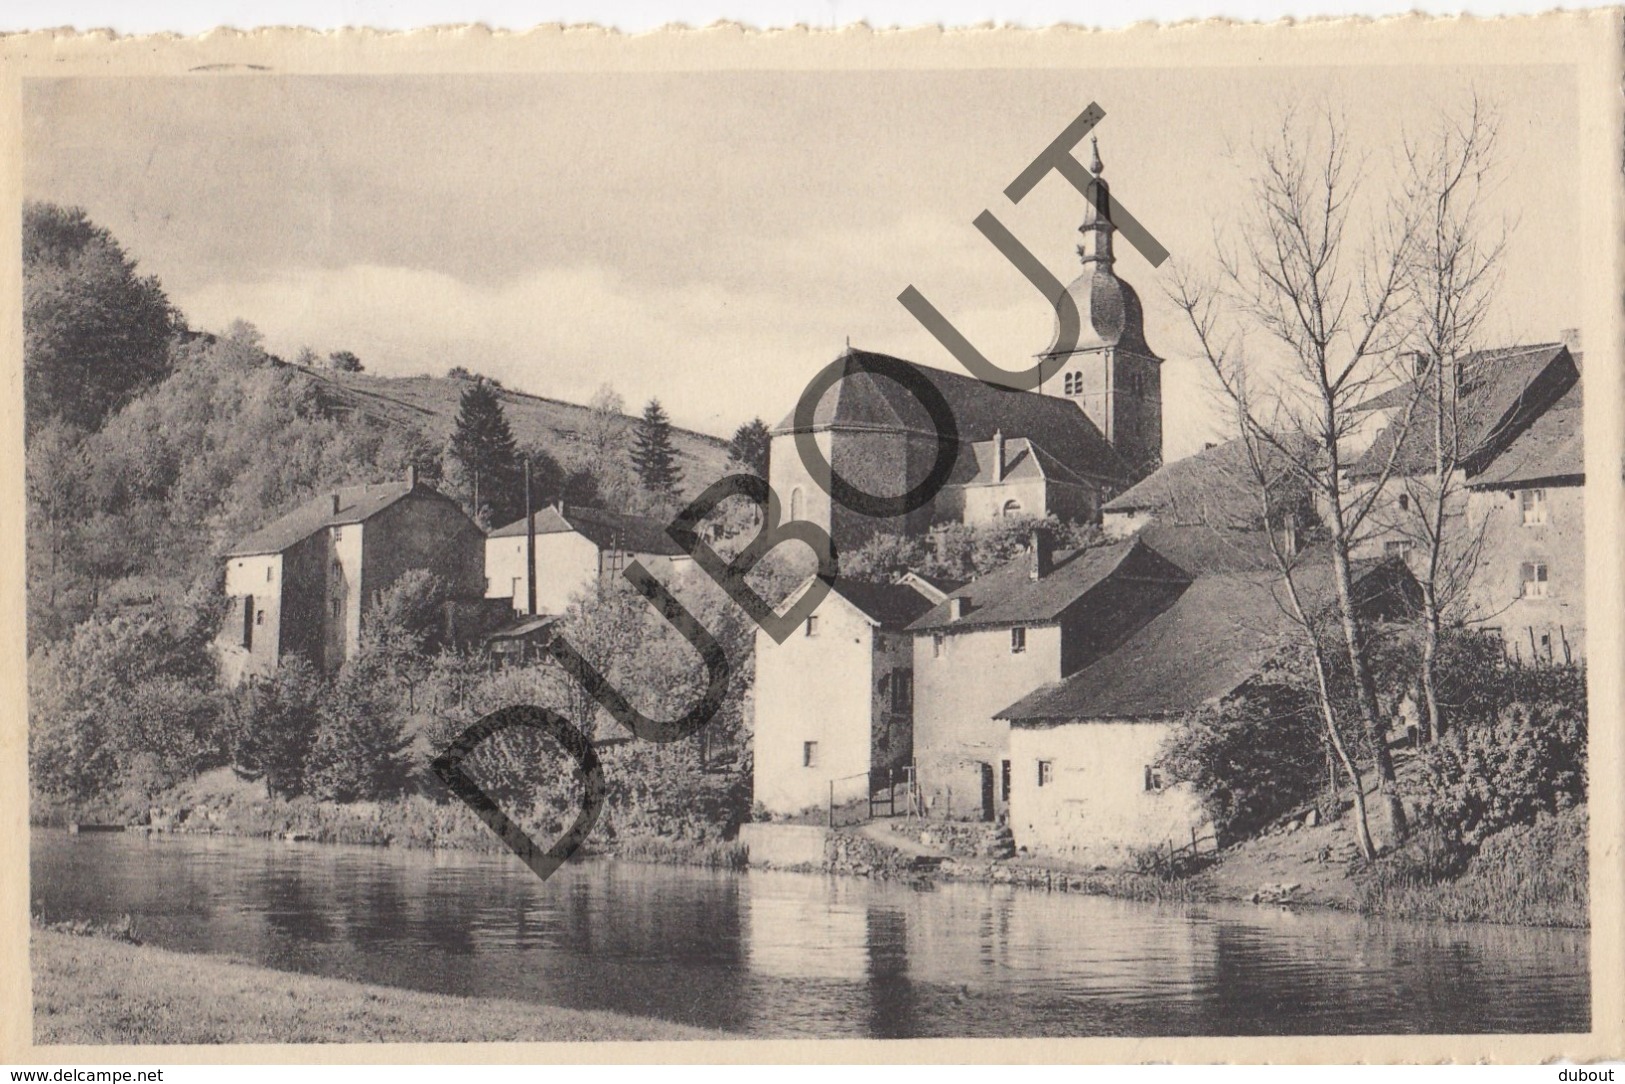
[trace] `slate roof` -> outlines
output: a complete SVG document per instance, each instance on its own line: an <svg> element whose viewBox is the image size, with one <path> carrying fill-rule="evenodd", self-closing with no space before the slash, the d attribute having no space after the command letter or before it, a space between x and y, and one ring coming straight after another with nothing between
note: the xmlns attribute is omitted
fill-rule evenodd
<svg viewBox="0 0 1625 1084"><path fill-rule="evenodd" d="M1173 604L1107 654L1063 680L1045 685L995 715L1020 725L1085 720L1130 720L1181 716L1232 693L1248 681L1296 629L1278 577L1259 573L1226 573L1198 576ZM1325 561L1299 568L1295 576L1301 595L1312 611L1331 604L1334 588L1331 564ZM1394 562L1363 562L1353 570L1361 583L1378 570L1394 566Z"/></svg>
<svg viewBox="0 0 1625 1084"><path fill-rule="evenodd" d="M949 479L950 484L969 486L1040 480L1050 480L1077 485L1088 485L1087 481L1060 460L1026 438L1005 437L1005 462L1003 476L996 481L996 441L988 440L962 446L960 459Z"/></svg>
<svg viewBox="0 0 1625 1084"><path fill-rule="evenodd" d="M615 549L634 553L667 556L686 555L685 551L666 533L667 523L653 518L588 507L566 506L562 512L556 507L547 507L533 514L537 535L574 532L586 537L601 549ZM524 537L525 521L521 518L490 533L493 538Z"/></svg>
<svg viewBox="0 0 1625 1084"><path fill-rule="evenodd" d="M1169 513L1176 522L1246 526L1257 520L1257 483L1244 440L1238 438L1211 446L1190 456L1164 464L1147 477L1103 505L1104 513L1151 511ZM1273 484L1278 487L1277 506L1305 500L1308 490L1280 453L1274 453ZM1305 440L1305 454L1311 450Z"/></svg>
<svg viewBox="0 0 1625 1084"><path fill-rule="evenodd" d="M372 485L349 486L327 491L236 542L226 553L227 557L253 556L280 553L317 532L330 527L361 523L389 507L413 491L405 481ZM420 486L417 492L445 499L432 489ZM336 491L339 499L339 511L333 510L333 496Z"/></svg>
<svg viewBox="0 0 1625 1084"><path fill-rule="evenodd" d="M1502 449L1580 378L1578 367L1564 345L1559 343L1478 351L1459 361L1462 388L1458 398L1457 419L1446 418L1447 440L1453 439L1455 425L1462 425L1460 448L1471 475L1483 469ZM1432 398L1424 392L1412 411L1402 442L1397 425L1382 431L1359 459L1348 468L1352 478L1378 477L1393 455L1394 471L1402 475L1432 469L1435 427ZM1404 409L1414 395L1415 381L1409 381L1362 405L1361 409Z"/></svg>
<svg viewBox="0 0 1625 1084"><path fill-rule="evenodd" d="M1134 477L1132 471L1080 407L1071 400L984 383L968 375L925 366L879 354L849 349L842 357L845 375L820 398L814 409L809 431L828 430L900 432L936 437L928 411L910 390L893 380L856 369L857 365L869 359L908 367L943 396L952 414L960 444L990 441L999 430L1008 438L1027 438L1042 448L1075 475L1123 483ZM772 431L779 435L796 431L793 409Z"/></svg>
<svg viewBox="0 0 1625 1084"><path fill-rule="evenodd" d="M838 578L831 589L848 601L882 628L891 631L901 631L926 613L933 605L933 601L914 587L904 583L878 583Z"/></svg>
<svg viewBox="0 0 1625 1084"><path fill-rule="evenodd" d="M1190 575L1135 538L1106 545L1087 547L1056 554L1051 572L1035 581L1030 574L1031 553L1023 553L1005 565L951 592L944 601L935 605L908 629L913 632L1050 623L1058 620L1061 614L1106 580L1117 578L1164 583L1187 582ZM952 600L966 598L970 611L956 620L950 617Z"/></svg>
<svg viewBox="0 0 1625 1084"><path fill-rule="evenodd" d="M1584 467L1582 422L1582 384L1576 381L1560 399L1539 416L1525 429L1483 470L1470 480L1473 486L1511 486L1522 483L1565 479L1584 480Z"/></svg>

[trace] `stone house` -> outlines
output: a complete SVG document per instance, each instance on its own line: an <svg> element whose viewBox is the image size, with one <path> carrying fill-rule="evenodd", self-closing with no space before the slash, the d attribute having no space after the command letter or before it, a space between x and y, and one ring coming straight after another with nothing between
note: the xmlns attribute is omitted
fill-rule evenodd
<svg viewBox="0 0 1625 1084"><path fill-rule="evenodd" d="M1184 846L1207 831L1207 818L1191 785L1165 781L1156 765L1164 744L1188 714L1222 700L1252 682L1265 661L1300 631L1288 618L1279 582L1272 573L1230 571L1198 575L1171 603L1113 649L1069 677L1036 690L996 714L1010 725L1009 754L1013 769L1008 819L1018 849L1085 864L1130 865L1135 852ZM1398 561L1361 564L1357 570L1360 603L1368 616L1390 613L1412 594L1415 585ZM1298 588L1312 604L1330 603L1333 588L1328 562L1300 567Z"/></svg>
<svg viewBox="0 0 1625 1084"><path fill-rule="evenodd" d="M775 814L795 814L830 803L843 804L869 796L871 773L888 768L901 769L912 761L913 651L906 627L935 603L931 595L908 583L880 584L838 579L822 602L781 645L763 630L757 630L754 697L754 799ZM782 603L780 612L794 606L816 580L809 578Z"/></svg>
<svg viewBox="0 0 1625 1084"><path fill-rule="evenodd" d="M478 599L482 588L483 533L454 500L419 482L411 469L404 482L345 487L325 493L232 545L225 554L225 590L231 605L216 644L224 677L231 683L272 673L285 655L296 652L331 673L357 650L367 606L408 570L424 569L446 581L454 597Z"/></svg>
<svg viewBox="0 0 1625 1084"><path fill-rule="evenodd" d="M1446 440L1459 440L1461 467L1455 474L1447 513L1453 522L1449 567L1456 569L1455 610L1461 620L1501 635L1510 654L1519 659L1562 662L1583 656L1585 635L1584 572L1584 478L1581 369L1575 333L1564 342L1482 351L1463 358L1448 375L1457 390L1459 420L1446 419ZM1434 496L1432 403L1419 402L1402 437L1397 431L1414 386L1408 382L1363 405L1364 412L1379 419L1370 446L1348 471L1357 494L1364 479L1373 484L1390 460L1394 469L1378 500L1370 529L1353 555L1360 557L1401 556L1414 563L1426 553L1426 538L1417 528L1417 514Z"/></svg>
<svg viewBox="0 0 1625 1084"><path fill-rule="evenodd" d="M557 615L567 609L571 596L601 579L618 577L635 560L660 579L686 574L694 562L666 532L667 523L652 518L587 507L560 504L535 511L535 555L536 613ZM526 568L526 526L523 517L491 532L484 545L486 598L510 600L514 614L529 614L529 585Z"/></svg>
<svg viewBox="0 0 1625 1084"><path fill-rule="evenodd" d="M914 638L914 746L920 788L928 811L935 816L993 820L1006 810L1012 785L1009 724L997 713L1035 689L1075 673L1113 647L1167 605L1190 581L1189 574L1137 539L1057 553L1046 532L1037 531L1028 550L1012 562L953 591L908 627Z"/></svg>

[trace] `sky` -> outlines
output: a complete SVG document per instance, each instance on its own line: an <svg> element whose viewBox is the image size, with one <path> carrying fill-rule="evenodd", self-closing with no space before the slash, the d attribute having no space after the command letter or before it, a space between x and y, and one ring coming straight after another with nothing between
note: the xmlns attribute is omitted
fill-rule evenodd
<svg viewBox="0 0 1625 1084"><path fill-rule="evenodd" d="M634 408L657 396L680 424L725 436L754 415L776 423L814 373L850 344L945 368L958 364L895 300L912 283L996 364L1023 369L1049 341L1054 317L1046 303L971 225L987 208L1064 282L1074 277L1083 198L1057 174L1016 206L1002 190L1091 100L1107 113L1096 129L1111 191L1174 256L1157 269L1119 238L1117 271L1145 301L1147 340L1163 358L1165 459L1179 458L1222 434L1190 337L1164 293L1176 264L1203 272L1242 212L1256 147L1288 107L1329 107L1345 118L1373 207L1385 194L1402 135L1419 133L1476 94L1499 112L1502 173L1490 210L1513 226L1489 337L1497 342L1551 341L1580 321L1577 108L1572 68L1533 66L1444 67L597 73L332 77L201 73L179 78L36 79L26 82L24 187L28 197L81 206L125 245L196 327L219 331L238 318L254 323L274 352L353 350L374 374L440 373L459 364L525 391L583 402L607 382Z"/></svg>

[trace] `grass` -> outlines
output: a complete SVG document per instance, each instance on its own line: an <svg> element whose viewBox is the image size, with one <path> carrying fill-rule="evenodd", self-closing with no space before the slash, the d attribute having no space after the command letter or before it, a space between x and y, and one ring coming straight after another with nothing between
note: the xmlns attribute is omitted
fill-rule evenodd
<svg viewBox="0 0 1625 1084"><path fill-rule="evenodd" d="M708 841L651 837L632 837L618 841L609 851L615 859L656 864L699 866L707 868L738 870L746 869L748 865L748 850L737 842Z"/></svg>
<svg viewBox="0 0 1625 1084"><path fill-rule="evenodd" d="M1403 866L1386 868L1381 864L1358 888L1358 909L1371 914L1444 921L1477 921L1527 925L1583 928L1589 925L1587 810L1582 806L1554 816L1542 815L1533 825L1511 828L1489 838L1458 878L1433 880L1425 876L1408 876Z"/></svg>
<svg viewBox="0 0 1625 1084"><path fill-rule="evenodd" d="M34 1040L37 1044L157 1044L529 1041L601 1041L722 1039L725 1035L664 1021L505 1000L454 997L282 972L217 958L198 956L36 927L32 932Z"/></svg>

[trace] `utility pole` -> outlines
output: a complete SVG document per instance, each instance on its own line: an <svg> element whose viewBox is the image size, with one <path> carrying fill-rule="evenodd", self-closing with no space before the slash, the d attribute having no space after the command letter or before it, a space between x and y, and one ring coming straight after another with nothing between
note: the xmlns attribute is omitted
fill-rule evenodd
<svg viewBox="0 0 1625 1084"><path fill-rule="evenodd" d="M536 560L535 546L536 537L532 499L531 472L531 461L527 455L524 464L524 510L526 525L526 562L527 614L534 617L537 613Z"/></svg>

